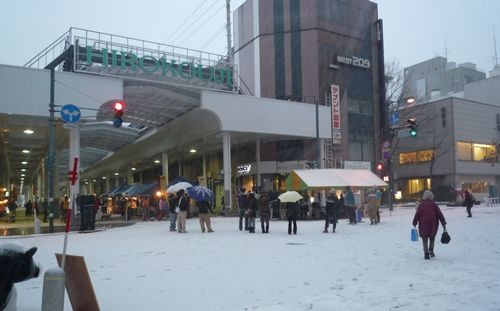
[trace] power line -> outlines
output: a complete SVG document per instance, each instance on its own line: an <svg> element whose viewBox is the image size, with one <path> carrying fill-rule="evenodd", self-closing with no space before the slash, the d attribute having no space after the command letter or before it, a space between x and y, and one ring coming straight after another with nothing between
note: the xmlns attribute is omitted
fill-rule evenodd
<svg viewBox="0 0 500 311"><path fill-rule="evenodd" d="M187 27L186 27L182 33L177 36L176 37L173 41L174 42L175 42L180 38L192 27L199 21L199 18L194 21ZM206 10L201 13L200 17L201 17L211 9L219 0L215 0Z"/></svg>
<svg viewBox="0 0 500 311"><path fill-rule="evenodd" d="M162 43L166 43L186 22L204 5L208 0L204 0L187 18L169 35Z"/></svg>
<svg viewBox="0 0 500 311"><path fill-rule="evenodd" d="M222 32L226 29L226 25L224 24L222 27L217 30L215 34L203 43L199 48L199 50L202 50L209 44Z"/></svg>
<svg viewBox="0 0 500 311"><path fill-rule="evenodd" d="M202 23L201 22L200 26L193 31L186 37L185 36L184 40L179 43L180 44L184 43L186 41L191 38L194 33L195 33L202 27L218 13L219 13L220 9L217 9L211 16ZM224 4L219 8L224 8L225 6L225 4Z"/></svg>

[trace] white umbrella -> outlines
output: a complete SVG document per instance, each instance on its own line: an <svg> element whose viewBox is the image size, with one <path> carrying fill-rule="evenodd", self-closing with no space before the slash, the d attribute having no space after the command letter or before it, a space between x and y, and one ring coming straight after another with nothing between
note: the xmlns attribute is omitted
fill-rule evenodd
<svg viewBox="0 0 500 311"><path fill-rule="evenodd" d="M175 193L182 189L186 191L187 189L192 187L192 185L190 183L186 182L180 182L168 187L167 192L170 193Z"/></svg>
<svg viewBox="0 0 500 311"><path fill-rule="evenodd" d="M301 199L303 198L298 192L294 191L286 191L286 192L278 196L278 198L282 203L291 202L296 202Z"/></svg>

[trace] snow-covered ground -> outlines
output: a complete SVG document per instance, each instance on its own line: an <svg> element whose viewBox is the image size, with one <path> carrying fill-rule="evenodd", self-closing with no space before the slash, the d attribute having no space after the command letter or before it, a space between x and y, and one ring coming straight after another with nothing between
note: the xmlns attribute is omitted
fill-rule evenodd
<svg viewBox="0 0 500 311"><path fill-rule="evenodd" d="M197 218L188 220L188 234L167 231L169 222L141 222L132 226L85 234L71 233L68 242L68 254L84 256L101 310L255 310L259 311L314 310L500 310L500 207L474 207L472 218L466 218L465 207L442 207L452 240L447 246L436 242L435 258L424 260L421 243L410 242L411 223L414 212L413 208L395 209L390 216L388 210L382 210L382 224L375 226L364 223L349 226L344 219L340 221L336 233L322 234L324 221L299 221L297 236L287 234L287 223L283 221L272 221L269 234L261 234L259 225L255 234L238 231L237 218L211 218L215 233L201 233ZM1 242L16 242L28 247L37 246L38 250L34 257L43 270L40 277L17 285L19 310L40 310L45 269L56 266L55 253L62 253L64 234L3 238ZM70 302L66 296L65 310L71 310Z"/></svg>

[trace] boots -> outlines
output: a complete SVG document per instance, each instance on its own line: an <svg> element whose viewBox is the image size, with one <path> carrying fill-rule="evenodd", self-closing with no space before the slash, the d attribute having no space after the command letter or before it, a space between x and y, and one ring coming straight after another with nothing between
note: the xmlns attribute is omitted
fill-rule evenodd
<svg viewBox="0 0 500 311"><path fill-rule="evenodd" d="M266 233L264 226L264 225L261 226L262 232L262 233Z"/></svg>
<svg viewBox="0 0 500 311"><path fill-rule="evenodd" d="M424 259L428 260L429 258L430 260L430 254L427 252L425 252L424 257Z"/></svg>
<svg viewBox="0 0 500 311"><path fill-rule="evenodd" d="M435 257L435 255L433 251L433 249L429 249L429 253L430 257Z"/></svg>

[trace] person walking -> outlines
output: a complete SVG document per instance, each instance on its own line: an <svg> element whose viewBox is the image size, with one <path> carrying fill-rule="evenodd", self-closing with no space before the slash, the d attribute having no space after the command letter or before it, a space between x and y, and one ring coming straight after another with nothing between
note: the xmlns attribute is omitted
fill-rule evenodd
<svg viewBox="0 0 500 311"><path fill-rule="evenodd" d="M290 203L286 203L286 217L288 221L288 234L290 235L292 232L292 223L293 225L293 234L297 234L297 217L299 206L297 202L288 202Z"/></svg>
<svg viewBox="0 0 500 311"><path fill-rule="evenodd" d="M29 201L25 204L24 208L25 206L25 216L27 217L31 216L33 207L32 201L31 200L27 200Z"/></svg>
<svg viewBox="0 0 500 311"><path fill-rule="evenodd" d="M262 233L269 233L269 223L271 212L269 198L267 193L262 193L259 198L259 210L261 225Z"/></svg>
<svg viewBox="0 0 500 311"><path fill-rule="evenodd" d="M67 213L69 209L69 199L67 195L65 195L62 204L62 213L61 215L63 224L64 223L66 223Z"/></svg>
<svg viewBox="0 0 500 311"><path fill-rule="evenodd" d="M338 200L335 189L331 189L328 193L328 194L326 198L326 211L325 224L323 233L328 233L329 224L332 224L332 232L335 233L338 216Z"/></svg>
<svg viewBox="0 0 500 311"><path fill-rule="evenodd" d="M178 201L178 199L174 194L170 194L168 197L168 205L170 221L170 226L169 230L172 231L176 231L176 227L177 215L176 209Z"/></svg>
<svg viewBox="0 0 500 311"><path fill-rule="evenodd" d="M243 218L244 220L244 229L248 231L248 219L245 215L245 214L247 210L247 195L245 192L245 188L241 188L240 192L238 193L237 200L239 212L239 230L242 231L243 229Z"/></svg>
<svg viewBox="0 0 500 311"><path fill-rule="evenodd" d="M166 213L166 209L168 205L167 201L164 196L161 196L161 197L158 203L158 213L156 216L156 220L160 221L163 220L164 217Z"/></svg>
<svg viewBox="0 0 500 311"><path fill-rule="evenodd" d="M44 198L42 203L43 215L44 215L43 218L43 222L47 222L48 212L48 205L47 198Z"/></svg>
<svg viewBox="0 0 500 311"><path fill-rule="evenodd" d="M472 206L473 207L475 200L474 196L467 190L465 190L464 193L464 199L463 203L466 208L467 214L468 212L468 217L472 217L471 210Z"/></svg>
<svg viewBox="0 0 500 311"><path fill-rule="evenodd" d="M177 192L178 201L177 204L176 211L178 210L177 220L178 230L179 233L187 233L186 228L186 224L187 214L189 207L189 203L187 199L184 195L185 191L182 189Z"/></svg>
<svg viewBox="0 0 500 311"><path fill-rule="evenodd" d="M375 188L376 204L376 222L377 224L380 223L380 209L379 211L381 204L382 196L382 192L377 188Z"/></svg>
<svg viewBox="0 0 500 311"><path fill-rule="evenodd" d="M350 186L347 186L345 189L344 199L344 203L348 210L349 220L349 224L355 224L357 223L356 218L356 206L355 201L354 194Z"/></svg>
<svg viewBox="0 0 500 311"><path fill-rule="evenodd" d="M378 223L377 220L377 206L376 189L374 188L369 190L369 194L366 198L365 202L367 206L367 209L370 222L370 225L375 225Z"/></svg>
<svg viewBox="0 0 500 311"><path fill-rule="evenodd" d="M429 190L425 190L423 194L423 201L419 205L413 219L412 223L415 228L418 223L419 236L422 238L424 257L427 261L431 257L435 257L434 249L435 243L435 238L438 228L440 222L443 227L443 230L446 230L446 220L439 207L433 200L435 195Z"/></svg>
<svg viewBox="0 0 500 311"><path fill-rule="evenodd" d="M197 202L199 221L202 233L205 233L205 224L206 226L207 231L208 229L208 233L214 232L212 229L211 225L210 216L209 212L213 214L213 211L208 200L203 200L201 201L197 201Z"/></svg>
<svg viewBox="0 0 500 311"><path fill-rule="evenodd" d="M246 216L248 220L248 229L249 233L255 233L255 220L257 213L258 208L259 210L259 205L254 192L250 192L248 195L247 207L247 216Z"/></svg>

